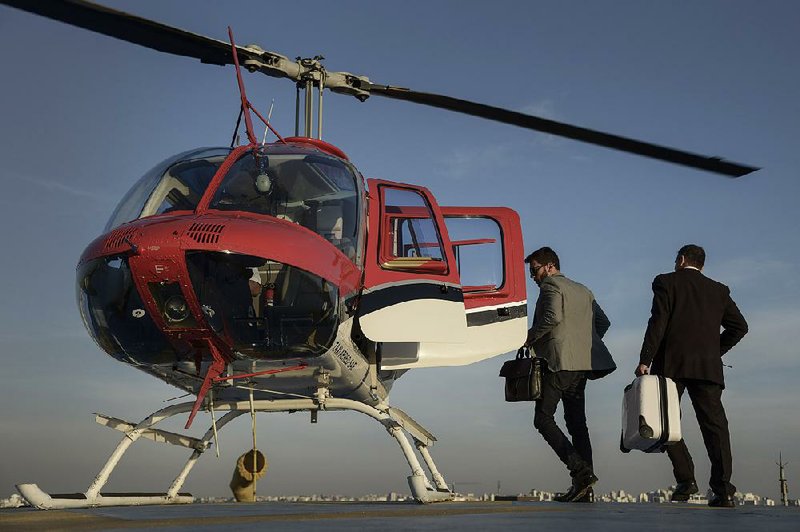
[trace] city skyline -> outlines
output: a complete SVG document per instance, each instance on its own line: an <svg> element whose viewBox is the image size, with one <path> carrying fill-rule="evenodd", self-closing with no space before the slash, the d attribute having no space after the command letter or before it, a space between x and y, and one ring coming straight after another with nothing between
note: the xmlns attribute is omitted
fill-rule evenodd
<svg viewBox="0 0 800 532"><path fill-rule="evenodd" d="M705 0L673 3L545 1L364 3L356 0L267 5L262 2L211 3L110 0L103 4L224 41L230 24L239 43L255 43L290 57L324 55L328 69L368 75L373 81L451 95L762 167L757 173L735 180L433 109L372 97L366 102L326 93L325 139L343 149L365 176L420 184L430 189L441 205L507 206L520 213L526 252L548 244L559 252L564 273L589 287L613 323L606 338L619 369L588 387L587 415L601 492L614 488L632 492L673 481L667 456L619 452L621 390L631 381L649 314L653 276L671 269L677 248L692 241L707 248L706 274L728 285L751 328L747 337L725 357L727 386L723 398L731 425L735 485L779 500L775 457L796 465L800 422L796 407L800 369L794 333L800 328L800 237L798 233L800 91L798 3L785 1ZM100 234L118 201L139 177L165 157L196 147L229 144L240 104L232 70L159 53L0 6L0 60L8 80L0 89L2 184L0 199L0 294L0 351L4 366L6 408L1 412L0 467L0 497L12 494L15 483L35 482L51 493L85 489L121 435L93 422L92 411L136 422L183 393L103 354L86 333L75 305L75 266L83 249ZM389 401L415 418L439 439L432 451L446 482L501 481L507 490L564 490L570 481L566 471L532 426L532 404L505 404L499 369L510 353L471 366L412 370L396 382ZM258 440L270 467L258 492L407 492L407 467L396 445L375 422L350 413L322 413L314 426L303 413L258 416ZM169 485L186 457L182 450L145 443L127 455L105 489L109 491L158 491ZM220 459L211 448L188 478L185 489L199 496L224 493L237 457L250 447L250 422L242 418L220 435ZM263 112L275 98L273 123L280 133L292 133L295 91L287 81L247 74L248 95ZM689 401L683 399L683 431L694 457L701 491L708 486L709 464ZM209 415L200 413L193 436L208 428ZM790 493L800 482L791 464L787 470ZM529 315L539 290L527 283ZM162 428L179 432L185 418Z"/></svg>
<svg viewBox="0 0 800 532"><path fill-rule="evenodd" d="M377 502L381 501L398 502L414 502L413 496L406 493L390 492L386 494L373 493L356 495L322 493L266 495L256 495L255 502ZM708 503L708 496L713 492L692 495L688 501L680 503L670 502L670 496L675 486L669 486L635 494L625 492L625 490L613 490L603 493L595 493L594 502L601 503L703 505ZM533 488L527 492L514 495L481 491L463 491L454 492L456 502L484 501L501 501L552 502L557 493ZM781 506L780 501L751 492L737 491L734 496L737 506L751 505L764 506ZM224 496L223 495L198 497L195 500L195 504L214 503L237 503L233 495ZM26 501L16 492L6 499L0 498L0 508L13 508L26 505ZM800 507L800 498L793 499L789 498L787 506Z"/></svg>

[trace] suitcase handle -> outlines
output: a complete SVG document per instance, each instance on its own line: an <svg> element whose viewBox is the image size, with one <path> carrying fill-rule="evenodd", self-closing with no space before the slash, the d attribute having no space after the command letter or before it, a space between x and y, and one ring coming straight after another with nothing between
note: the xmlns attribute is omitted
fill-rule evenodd
<svg viewBox="0 0 800 532"><path fill-rule="evenodd" d="M529 358L531 358L530 349L530 348L526 346L523 346L519 348L517 352L516 359Z"/></svg>

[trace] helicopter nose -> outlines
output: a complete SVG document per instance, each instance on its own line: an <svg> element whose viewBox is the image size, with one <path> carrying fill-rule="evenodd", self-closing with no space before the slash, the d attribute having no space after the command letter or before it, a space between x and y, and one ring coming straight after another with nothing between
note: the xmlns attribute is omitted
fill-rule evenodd
<svg viewBox="0 0 800 532"><path fill-rule="evenodd" d="M340 303L342 295L354 293L358 270L335 248L315 234L293 224L280 221L262 222L219 217L193 218L143 221L110 233L87 249L78 271L78 298L87 327L103 349L113 356L136 364L163 364L195 359L211 341L227 358L275 359L313 356L329 349L345 311Z"/></svg>
<svg viewBox="0 0 800 532"><path fill-rule="evenodd" d="M186 356L181 356L181 352L163 333L160 324L148 307L137 288L127 255L112 255L100 257L83 263L77 269L76 297L82 319L86 328L99 347L111 356L126 363L146 366L173 365Z"/></svg>

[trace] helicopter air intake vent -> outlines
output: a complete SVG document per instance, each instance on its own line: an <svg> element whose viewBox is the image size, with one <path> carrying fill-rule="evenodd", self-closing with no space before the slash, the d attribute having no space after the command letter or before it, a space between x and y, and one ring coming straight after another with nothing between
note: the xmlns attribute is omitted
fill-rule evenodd
<svg viewBox="0 0 800 532"><path fill-rule="evenodd" d="M188 236L197 242L203 244L214 244L218 242L221 233L225 226L221 224L193 223L187 232Z"/></svg>
<svg viewBox="0 0 800 532"><path fill-rule="evenodd" d="M128 227L130 228L120 229L112 232L105 244L105 249L108 250L116 248L124 245L128 246L131 238L136 231L136 227Z"/></svg>

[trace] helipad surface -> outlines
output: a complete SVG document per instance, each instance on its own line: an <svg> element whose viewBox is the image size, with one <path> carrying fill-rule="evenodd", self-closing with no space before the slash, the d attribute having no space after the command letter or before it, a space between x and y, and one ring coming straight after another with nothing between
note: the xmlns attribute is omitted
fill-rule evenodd
<svg viewBox="0 0 800 532"><path fill-rule="evenodd" d="M199 504L176 506L101 508L76 510L40 511L28 509L0 510L0 530L144 530L197 531L230 529L298 531L317 530L492 530L540 530L617 531L700 530L704 532L745 530L800 531L800 507L765 507L743 506L732 509L719 509L683 504L569 504L529 502L505 502L463 503L455 502L422 506L410 503L265 503L243 504Z"/></svg>

